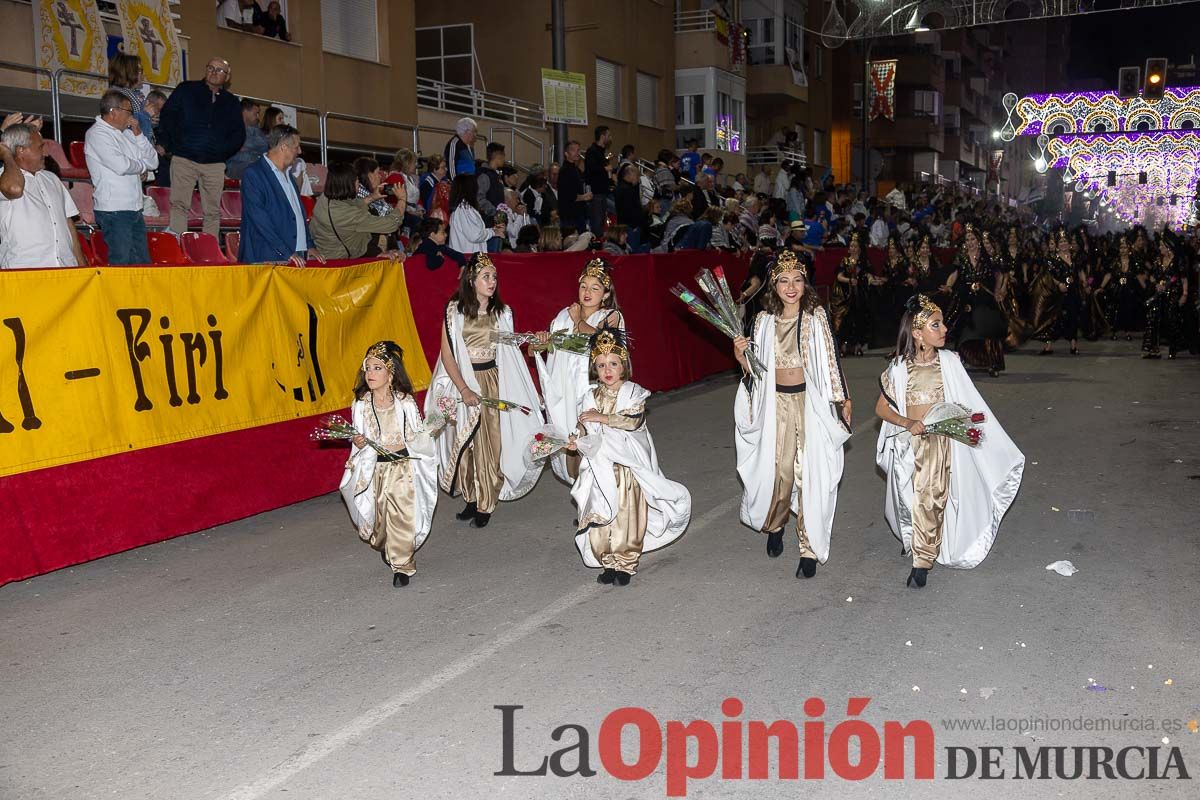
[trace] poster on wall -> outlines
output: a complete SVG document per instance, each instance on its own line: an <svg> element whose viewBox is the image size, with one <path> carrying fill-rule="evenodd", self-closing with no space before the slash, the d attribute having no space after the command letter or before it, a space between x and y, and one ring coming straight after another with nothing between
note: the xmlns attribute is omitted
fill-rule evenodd
<svg viewBox="0 0 1200 800"><path fill-rule="evenodd" d="M126 54L135 55L140 58L144 78L149 83L174 86L183 80L181 49L167 0L117 0L117 10L125 42L124 49Z"/></svg>
<svg viewBox="0 0 1200 800"><path fill-rule="evenodd" d="M108 74L107 37L99 12L96 0L34 0L32 10L34 40L37 66L50 71L65 69L77 73ZM65 73L60 80L61 91L73 95L99 97L106 87L107 78L93 78ZM38 88L44 91L50 91L51 83L48 75L38 74Z"/></svg>
<svg viewBox="0 0 1200 800"><path fill-rule="evenodd" d="M881 116L890 121L895 121L895 88L897 60L892 60L872 61L870 65L871 86L870 95L871 100L870 111L870 119L874 120Z"/></svg>
<svg viewBox="0 0 1200 800"><path fill-rule="evenodd" d="M541 68L544 115L545 122L584 126L588 124L586 77L583 73L570 72Z"/></svg>

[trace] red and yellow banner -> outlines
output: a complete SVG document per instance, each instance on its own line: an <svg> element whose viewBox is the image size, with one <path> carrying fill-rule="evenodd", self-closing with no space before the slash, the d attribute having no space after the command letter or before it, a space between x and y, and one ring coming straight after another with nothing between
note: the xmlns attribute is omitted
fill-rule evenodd
<svg viewBox="0 0 1200 800"><path fill-rule="evenodd" d="M402 268L386 260L336 269L253 266L96 268L0 271L0 476L334 411L350 404L353 384L365 350L379 339L393 339L404 349L406 367L417 391L427 386L431 375L417 336Z"/></svg>

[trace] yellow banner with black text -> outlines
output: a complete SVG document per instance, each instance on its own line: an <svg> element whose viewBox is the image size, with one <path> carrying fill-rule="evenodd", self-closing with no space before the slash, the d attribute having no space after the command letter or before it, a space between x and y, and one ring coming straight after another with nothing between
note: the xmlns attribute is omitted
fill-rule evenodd
<svg viewBox="0 0 1200 800"><path fill-rule="evenodd" d="M0 476L330 412L347 407L363 354L373 342L391 338L404 349L406 368L416 391L428 387L430 371L417 338L402 267L385 261L333 269L254 266L220 266L14 270L0 271Z"/></svg>

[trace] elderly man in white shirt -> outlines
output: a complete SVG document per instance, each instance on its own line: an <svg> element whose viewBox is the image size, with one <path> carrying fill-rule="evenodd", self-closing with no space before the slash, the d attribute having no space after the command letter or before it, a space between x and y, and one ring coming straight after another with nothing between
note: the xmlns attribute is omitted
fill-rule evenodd
<svg viewBox="0 0 1200 800"><path fill-rule="evenodd" d="M120 91L110 90L101 97L101 113L85 136L85 155L94 188L94 207L97 224L104 234L109 250L109 263L116 265L150 263L143 212L142 175L158 167L158 154L136 120L128 97Z"/></svg>
<svg viewBox="0 0 1200 800"><path fill-rule="evenodd" d="M0 176L0 268L30 268L79 266L86 264L71 217L79 213L69 194L58 177L44 168L43 141L39 131L40 123L17 123L6 128L0 136L0 160L4 168Z"/></svg>

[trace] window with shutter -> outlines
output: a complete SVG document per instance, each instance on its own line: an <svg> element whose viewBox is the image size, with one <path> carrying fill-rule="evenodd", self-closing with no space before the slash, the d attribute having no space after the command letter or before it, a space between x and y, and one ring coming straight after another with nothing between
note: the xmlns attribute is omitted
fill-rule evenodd
<svg viewBox="0 0 1200 800"><path fill-rule="evenodd" d="M598 58L595 63L596 81L597 113L602 116L621 120L621 69L620 65Z"/></svg>
<svg viewBox="0 0 1200 800"><path fill-rule="evenodd" d="M322 47L324 51L377 62L379 58L377 0L321 0Z"/></svg>
<svg viewBox="0 0 1200 800"><path fill-rule="evenodd" d="M659 105L658 78L649 74L637 72L637 119L640 126L659 127Z"/></svg>

